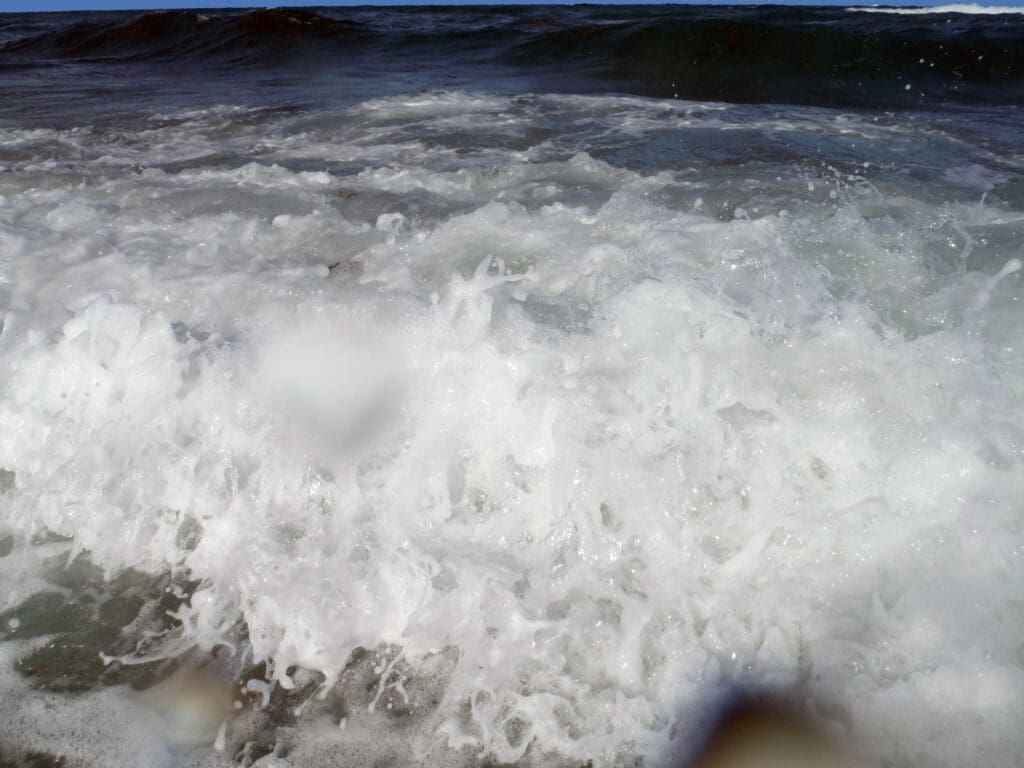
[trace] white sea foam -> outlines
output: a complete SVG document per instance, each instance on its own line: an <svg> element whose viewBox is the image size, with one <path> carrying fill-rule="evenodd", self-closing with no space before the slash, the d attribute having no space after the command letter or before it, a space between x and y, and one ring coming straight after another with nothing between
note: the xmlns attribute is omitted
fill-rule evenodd
<svg viewBox="0 0 1024 768"><path fill-rule="evenodd" d="M1024 9L1020 6L1004 6L984 5L973 3L901 8L902 7L855 6L845 9L851 11L875 13L885 13L905 15L944 14L954 13L961 14L984 15L1017 14L1024 13Z"/></svg>
<svg viewBox="0 0 1024 768"><path fill-rule="evenodd" d="M315 721L289 735L297 766L383 754L402 760L619 764L641 753L653 764L692 747L713 701L731 684L795 691L878 760L931 766L1020 762L1024 677L1018 597L1024 591L1022 359L1013 336L1021 318L1019 212L991 200L917 197L900 175L791 165L634 170L615 162L623 108L635 134L656 136L664 106L639 100L533 101L536 112L608 137L605 161L578 150L574 129L539 138L544 148L487 146L486 136L528 122L509 99L453 93L367 103L322 124L264 124L265 155L212 163L201 158L214 144L242 154L250 128L212 138L230 112L179 116L125 148L88 134L12 132L20 141L80 145L86 158L41 168L29 151L0 182L0 287L6 306L0 338L0 466L15 477L0 506L3 525L23 538L50 530L109 571L185 569L202 583L178 614L186 641L212 649L245 621L251 658L267 661L272 684L293 687L297 664L344 686L353 649L388 647L361 707L339 724ZM38 698L68 720L19 715L19 744L32 748L82 732L82 704ZM135 721L127 732L103 725L75 757L78 764L109 764L145 732ZM414 729L395 726L383 702L409 697L418 676L437 680L438 697ZM412 155L397 137L461 131L484 144L463 154L427 141ZM674 106L679 143L724 111ZM832 140L850 121L802 112L785 119ZM94 700L106 724L133 718L114 688ZM237 751L242 726L215 722L207 741ZM28 695L12 681L0 712ZM943 139L907 130L908 148ZM976 167L990 191L1004 176ZM729 116L772 132L764 117ZM202 529L197 542L183 546L182 529Z"/></svg>

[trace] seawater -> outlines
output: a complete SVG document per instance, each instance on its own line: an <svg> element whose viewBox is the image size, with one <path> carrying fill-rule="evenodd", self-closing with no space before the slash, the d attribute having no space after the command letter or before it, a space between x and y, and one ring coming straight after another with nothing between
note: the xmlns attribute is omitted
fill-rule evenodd
<svg viewBox="0 0 1024 768"><path fill-rule="evenodd" d="M36 50L39 16L8 17L5 80L20 96L0 118L0 756L11 762L63 758L70 765L675 765L693 755L724 700L745 690L787 697L868 764L899 766L1017 765L1024 761L1024 529L1024 352L1019 345L1024 247L1024 146L1019 98L931 101L915 90L899 108L631 95L582 66L561 78L506 59L448 81L442 60L417 73L365 52L358 83L305 56L264 70L214 59L208 83L193 59L165 64L118 49ZM485 38L487 12L471 9L435 24ZM420 11L390 11L390 35L428 27ZM851 24L873 24L877 15L825 10ZM932 21L972 24L952 9Z"/></svg>

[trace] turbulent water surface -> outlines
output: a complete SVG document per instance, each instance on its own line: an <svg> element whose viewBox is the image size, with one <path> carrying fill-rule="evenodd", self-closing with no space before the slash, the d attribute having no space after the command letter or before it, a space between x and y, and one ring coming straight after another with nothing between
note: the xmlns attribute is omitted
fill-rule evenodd
<svg viewBox="0 0 1024 768"><path fill-rule="evenodd" d="M269 10L0 16L0 698L0 764L122 766L673 765L693 755L723 702L741 690L781 695L874 766L1024 765L1024 362L1021 260L1024 256L1024 15L961 6L915 14L832 9L653 7Z"/></svg>

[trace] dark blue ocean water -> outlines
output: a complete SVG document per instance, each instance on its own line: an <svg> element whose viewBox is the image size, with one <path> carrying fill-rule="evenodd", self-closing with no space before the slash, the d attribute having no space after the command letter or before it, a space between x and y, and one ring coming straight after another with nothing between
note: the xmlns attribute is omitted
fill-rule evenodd
<svg viewBox="0 0 1024 768"><path fill-rule="evenodd" d="M503 90L538 89L565 92L617 92L644 96L752 103L906 109L952 105L1021 105L1024 100L1024 37L1020 14L971 14L942 12L920 15L866 13L835 8L656 6L337 8L250 10L25 14L0 15L0 62L8 95L4 110L45 110L33 96L42 92L75 97L77 107L122 102L130 91L141 104L191 98L217 99L230 92L248 98L337 100L394 89L482 86ZM50 110L66 101L50 98Z"/></svg>

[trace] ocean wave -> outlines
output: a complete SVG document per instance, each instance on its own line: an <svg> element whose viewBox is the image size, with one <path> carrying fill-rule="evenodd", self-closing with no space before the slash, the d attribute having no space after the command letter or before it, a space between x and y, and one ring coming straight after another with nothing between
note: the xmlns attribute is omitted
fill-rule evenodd
<svg viewBox="0 0 1024 768"><path fill-rule="evenodd" d="M870 15L836 9L665 7L526 8L473 10L423 8L410 11L350 9L221 11L162 11L143 14L59 14L42 29L37 24L0 30L0 66L47 66L64 61L160 63L188 69L199 65L270 73L288 67L306 76L328 76L365 65L428 70L442 65L468 79L485 70L556 78L567 88L589 81L591 90L612 90L636 95L746 103L761 102L829 106L913 107L930 102L1024 104L1024 31L994 15L951 15L944 10L974 6L947 6L934 9L855 9L880 12Z"/></svg>
<svg viewBox="0 0 1024 768"><path fill-rule="evenodd" d="M48 31L8 43L2 50L12 54L49 55L74 58L160 59L243 54L244 58L256 58L283 46L293 46L328 40L346 44L358 43L363 27L357 23L329 18L303 9L278 8L253 10L241 14L201 13L190 11L151 11L126 21L118 20L114 22L88 21L70 24L55 33Z"/></svg>

